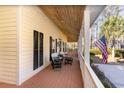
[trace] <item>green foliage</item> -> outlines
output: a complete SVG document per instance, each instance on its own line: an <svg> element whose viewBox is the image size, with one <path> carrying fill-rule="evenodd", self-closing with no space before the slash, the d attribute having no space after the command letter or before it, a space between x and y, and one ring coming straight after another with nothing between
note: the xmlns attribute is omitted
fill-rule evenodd
<svg viewBox="0 0 124 93"><path fill-rule="evenodd" d="M91 49L90 50L90 56L92 57L96 55L101 55L102 54L100 50L97 48L93 48ZM124 58L124 50L120 49L115 49L115 57L120 57ZM110 54L111 56L112 52L112 48L107 48L108 54Z"/></svg>
<svg viewBox="0 0 124 93"><path fill-rule="evenodd" d="M95 53L91 52L90 51L90 56L95 56Z"/></svg>
<svg viewBox="0 0 124 93"><path fill-rule="evenodd" d="M95 55L95 53L91 52L90 53L90 64L94 63L93 62L93 58Z"/></svg>
<svg viewBox="0 0 124 93"><path fill-rule="evenodd" d="M90 49L90 54L101 55L101 51L97 48L94 48Z"/></svg>
<svg viewBox="0 0 124 93"><path fill-rule="evenodd" d="M101 81L105 87L106 88L111 88L111 86L109 82L105 80L101 80Z"/></svg>
<svg viewBox="0 0 124 93"><path fill-rule="evenodd" d="M101 55L102 54L100 50L97 48L94 48L90 49L90 55L95 55L93 54L97 55ZM110 48L107 49L109 55L110 54L111 54L112 49Z"/></svg>
<svg viewBox="0 0 124 93"><path fill-rule="evenodd" d="M112 48L107 48L108 54L112 54Z"/></svg>
<svg viewBox="0 0 124 93"><path fill-rule="evenodd" d="M90 64L94 63L93 62L93 57L90 57Z"/></svg>
<svg viewBox="0 0 124 93"><path fill-rule="evenodd" d="M112 87L110 82L106 77L104 73L99 70L98 66L97 66L93 64L91 66L94 71L104 86L106 88L111 88Z"/></svg>
<svg viewBox="0 0 124 93"><path fill-rule="evenodd" d="M121 55L124 59L123 55L124 57L124 50L120 49L115 49L115 57L121 57ZM108 48L107 51L108 49L108 54L112 54L112 48Z"/></svg>
<svg viewBox="0 0 124 93"><path fill-rule="evenodd" d="M115 52L115 57L119 57L124 58L124 50L118 49L116 49Z"/></svg>
<svg viewBox="0 0 124 93"><path fill-rule="evenodd" d="M121 34L124 30L124 18L120 16L111 16L109 17L108 17L101 27L101 31L102 29L101 33L106 35L106 37L109 37L114 35L115 36L120 35L120 32Z"/></svg>
<svg viewBox="0 0 124 93"><path fill-rule="evenodd" d="M119 38L123 36L124 36L123 32L124 34L124 18L120 16L109 16L103 24L102 24L100 33L99 34L100 37L104 34L107 40L107 42L108 42L112 41L112 45L115 45L116 44L116 40L114 39Z"/></svg>
<svg viewBox="0 0 124 93"><path fill-rule="evenodd" d="M122 50L121 53L121 57L124 58L124 50Z"/></svg>

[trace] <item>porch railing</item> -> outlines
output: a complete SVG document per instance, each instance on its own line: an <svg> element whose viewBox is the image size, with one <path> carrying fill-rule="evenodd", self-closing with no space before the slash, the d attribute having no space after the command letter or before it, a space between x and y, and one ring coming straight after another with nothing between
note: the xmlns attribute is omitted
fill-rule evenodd
<svg viewBox="0 0 124 93"><path fill-rule="evenodd" d="M82 53L79 53L78 55L80 63L80 69L81 67L82 76L85 89L86 88L104 88L103 84L101 82L98 77L97 77L95 73L90 66L90 65L85 62L84 61L84 56L83 58Z"/></svg>

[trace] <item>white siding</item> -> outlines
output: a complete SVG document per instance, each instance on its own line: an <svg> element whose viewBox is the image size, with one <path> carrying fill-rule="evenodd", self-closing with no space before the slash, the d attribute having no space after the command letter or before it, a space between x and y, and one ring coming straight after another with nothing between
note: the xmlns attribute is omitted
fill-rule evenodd
<svg viewBox="0 0 124 93"><path fill-rule="evenodd" d="M64 41L68 41L67 40L65 36L56 26L47 16L42 13L40 9L36 6L21 6L22 8L22 31L19 32L20 36L20 49L21 47L20 51L21 51L19 55L20 55L20 60L19 65L20 63L19 80L20 84L32 76L36 73L43 69L45 67L49 65L50 64L49 59L49 37L52 36L54 38L60 38ZM36 30L42 32L44 35L44 50L43 48L44 54L43 52L44 56L44 63L43 63L44 65L38 69L34 71L33 70L33 30Z"/></svg>
<svg viewBox="0 0 124 93"><path fill-rule="evenodd" d="M17 50L16 45L16 6L0 6L0 82L4 82L14 84L16 84L17 74L17 66L16 62L17 64L16 55L17 57L16 52L16 48Z"/></svg>

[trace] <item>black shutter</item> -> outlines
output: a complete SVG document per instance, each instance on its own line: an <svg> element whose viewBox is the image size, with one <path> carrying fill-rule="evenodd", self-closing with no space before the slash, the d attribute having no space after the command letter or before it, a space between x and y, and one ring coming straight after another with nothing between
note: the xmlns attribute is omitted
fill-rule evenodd
<svg viewBox="0 0 124 93"><path fill-rule="evenodd" d="M60 49L60 53L62 49L61 45L62 47L62 43L60 39L60 47L59 45Z"/></svg>
<svg viewBox="0 0 124 93"><path fill-rule="evenodd" d="M63 43L63 53L64 51L64 41Z"/></svg>
<svg viewBox="0 0 124 93"><path fill-rule="evenodd" d="M66 52L66 43L64 43L64 52Z"/></svg>
<svg viewBox="0 0 124 93"><path fill-rule="evenodd" d="M67 52L67 43L65 43L65 52Z"/></svg>
<svg viewBox="0 0 124 93"><path fill-rule="evenodd" d="M50 62L52 59L51 55L52 53L52 37L50 35L50 41L49 39L50 43Z"/></svg>
<svg viewBox="0 0 124 93"><path fill-rule="evenodd" d="M42 66L43 64L43 33L40 33L40 53L39 57L40 55L39 59L40 58L39 62L39 66Z"/></svg>
<svg viewBox="0 0 124 93"><path fill-rule="evenodd" d="M34 51L33 56L33 68L34 70L38 68L38 32L36 31L34 31L34 49L33 53Z"/></svg>
<svg viewBox="0 0 124 93"><path fill-rule="evenodd" d="M55 49L57 53L57 38L56 40L56 49Z"/></svg>

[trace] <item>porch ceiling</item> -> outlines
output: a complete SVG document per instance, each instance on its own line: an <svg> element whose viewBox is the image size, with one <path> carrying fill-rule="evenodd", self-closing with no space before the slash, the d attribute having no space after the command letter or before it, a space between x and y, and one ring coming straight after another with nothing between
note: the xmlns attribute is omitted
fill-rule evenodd
<svg viewBox="0 0 124 93"><path fill-rule="evenodd" d="M55 5L57 6L50 6L46 5L48 6L44 5L46 6L39 6L42 11L58 26L67 37L68 41L69 42L73 42L78 40L78 37L80 30L83 18L83 17L85 6L75 6L77 5L73 6L75 5L67 6L68 5L60 6Z"/></svg>

